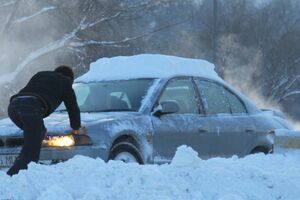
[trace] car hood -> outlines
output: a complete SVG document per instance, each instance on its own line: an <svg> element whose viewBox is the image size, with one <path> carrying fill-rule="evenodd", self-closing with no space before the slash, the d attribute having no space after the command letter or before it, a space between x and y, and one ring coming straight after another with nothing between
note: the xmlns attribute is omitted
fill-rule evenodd
<svg viewBox="0 0 300 200"><path fill-rule="evenodd" d="M83 126L87 126L95 124L103 123L116 120L132 118L133 117L142 115L136 112L108 112L106 113L81 113L81 122ZM48 134L65 134L70 133L71 129L70 127L69 118L67 112L60 112L62 113L57 112L44 119L44 122L47 129ZM0 137L3 136L17 136L22 135L22 131L8 118L7 118L0 120Z"/></svg>

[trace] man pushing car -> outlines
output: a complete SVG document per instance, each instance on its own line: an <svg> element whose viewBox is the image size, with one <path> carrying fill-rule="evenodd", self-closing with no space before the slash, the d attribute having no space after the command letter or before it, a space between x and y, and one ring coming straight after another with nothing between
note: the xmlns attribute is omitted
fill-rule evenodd
<svg viewBox="0 0 300 200"><path fill-rule="evenodd" d="M9 106L8 107L8 114L10 118L19 128L23 130L24 139L24 143L20 153L13 165L6 173L11 176L18 173L21 169L27 169L27 166L31 161L38 162L40 154L41 145L46 133L46 129L44 125L43 119L51 114L63 101L67 109L70 121L70 125L73 130L73 134L78 134L81 126L80 112L72 85L74 78L73 70L67 66L63 65L58 67L53 71L42 71L35 74L30 80L27 85L16 94L11 97Z"/></svg>

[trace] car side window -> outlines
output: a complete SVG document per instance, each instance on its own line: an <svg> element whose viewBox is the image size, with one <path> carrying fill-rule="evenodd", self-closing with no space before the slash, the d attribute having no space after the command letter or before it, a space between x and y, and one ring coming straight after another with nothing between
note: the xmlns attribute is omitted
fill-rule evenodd
<svg viewBox="0 0 300 200"><path fill-rule="evenodd" d="M231 92L226 89L225 88L225 93L229 102L231 108L231 112L234 114L248 113L247 112L247 111L244 105L238 97Z"/></svg>
<svg viewBox="0 0 300 200"><path fill-rule="evenodd" d="M159 103L163 101L167 101L171 100L177 102L179 107L179 112L177 113L184 114L189 114L187 113L194 114L199 113L198 111L198 107L196 99L195 90L194 86L191 80L189 79L174 79L169 82L162 93L161 98L160 96Z"/></svg>
<svg viewBox="0 0 300 200"><path fill-rule="evenodd" d="M207 81L198 81L200 89L200 93L202 100L202 102L207 114L229 114L231 113L230 106L226 98L225 92L223 87L215 83Z"/></svg>

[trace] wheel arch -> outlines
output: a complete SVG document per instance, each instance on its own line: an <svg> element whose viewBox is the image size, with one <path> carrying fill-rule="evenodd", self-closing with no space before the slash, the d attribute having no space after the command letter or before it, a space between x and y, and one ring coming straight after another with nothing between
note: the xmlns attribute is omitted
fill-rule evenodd
<svg viewBox="0 0 300 200"><path fill-rule="evenodd" d="M139 161L140 159L140 163L143 164L145 163L142 150L141 145L139 142L138 138L127 132L119 135L114 139L109 149L108 161L111 157L112 152L119 148L126 146L130 148L137 154L138 158Z"/></svg>
<svg viewBox="0 0 300 200"><path fill-rule="evenodd" d="M138 149L140 149L140 145L137 138L135 137L131 134L127 133L123 133L123 134L118 135L113 141L110 147L110 151L116 144L123 142L127 142L132 144Z"/></svg>
<svg viewBox="0 0 300 200"><path fill-rule="evenodd" d="M251 149L250 154L257 153L257 152L261 152L265 154L273 153L274 149L275 137L275 132L272 128L271 130L269 130L267 134L260 138L259 142Z"/></svg>

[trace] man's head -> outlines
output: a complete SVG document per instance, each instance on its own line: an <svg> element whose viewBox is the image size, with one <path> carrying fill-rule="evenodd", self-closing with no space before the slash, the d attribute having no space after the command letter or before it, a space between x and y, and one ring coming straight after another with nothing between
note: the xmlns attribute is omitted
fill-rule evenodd
<svg viewBox="0 0 300 200"><path fill-rule="evenodd" d="M74 74L72 69L70 69L72 68L66 65L60 65L62 66L58 66L54 71L60 73L65 76L71 79L72 83L74 80Z"/></svg>

